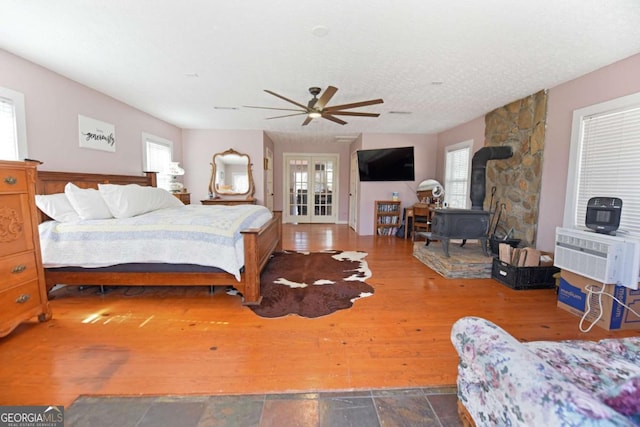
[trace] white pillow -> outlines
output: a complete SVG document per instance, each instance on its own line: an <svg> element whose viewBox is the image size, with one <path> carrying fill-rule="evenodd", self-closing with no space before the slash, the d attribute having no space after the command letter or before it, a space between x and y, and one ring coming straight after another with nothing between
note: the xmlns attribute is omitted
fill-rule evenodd
<svg viewBox="0 0 640 427"><path fill-rule="evenodd" d="M98 184L99 191L104 201L115 218L126 218L165 208L184 206L181 201L166 190L155 187L142 186L135 184L122 185L108 184Z"/></svg>
<svg viewBox="0 0 640 427"><path fill-rule="evenodd" d="M113 216L105 203L98 190L94 189L83 189L78 187L72 183L67 183L65 187L65 194L70 203L81 219L85 220L94 219L104 219L113 218Z"/></svg>
<svg viewBox="0 0 640 427"><path fill-rule="evenodd" d="M72 206L64 193L55 193L57 194L45 195L36 195L35 198L36 206L45 214L50 218L56 221L63 222L71 222L80 220L79 216Z"/></svg>

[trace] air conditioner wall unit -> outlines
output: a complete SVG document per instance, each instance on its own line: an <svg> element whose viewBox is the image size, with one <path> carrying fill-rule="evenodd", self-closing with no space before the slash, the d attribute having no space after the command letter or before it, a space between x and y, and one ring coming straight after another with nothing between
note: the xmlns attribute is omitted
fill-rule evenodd
<svg viewBox="0 0 640 427"><path fill-rule="evenodd" d="M615 284L638 290L638 284L640 272L640 241L632 239L596 233L591 231L564 228L558 227L556 231L556 239L554 259L554 265L560 268L592 279L604 284Z"/></svg>

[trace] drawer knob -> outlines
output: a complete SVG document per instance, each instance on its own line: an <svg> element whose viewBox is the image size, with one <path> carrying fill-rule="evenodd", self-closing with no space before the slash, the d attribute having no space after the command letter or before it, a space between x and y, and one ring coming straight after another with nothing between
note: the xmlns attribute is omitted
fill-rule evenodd
<svg viewBox="0 0 640 427"><path fill-rule="evenodd" d="M22 294L16 299L16 303L21 304L25 303L26 302L30 299L30 295L28 294Z"/></svg>
<svg viewBox="0 0 640 427"><path fill-rule="evenodd" d="M9 185L13 185L17 183L17 178L10 176L6 177L5 176L4 182Z"/></svg>
<svg viewBox="0 0 640 427"><path fill-rule="evenodd" d="M27 268L27 266L25 265L17 265L12 269L12 273L14 274L18 274L24 272Z"/></svg>

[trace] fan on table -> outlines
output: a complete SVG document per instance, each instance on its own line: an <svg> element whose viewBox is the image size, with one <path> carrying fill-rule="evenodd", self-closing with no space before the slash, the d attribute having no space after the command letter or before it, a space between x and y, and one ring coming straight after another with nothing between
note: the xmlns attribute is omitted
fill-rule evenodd
<svg viewBox="0 0 640 427"><path fill-rule="evenodd" d="M436 203L439 204L441 199L444 197L444 189L441 184L436 184L438 185L435 185L432 191L432 195L435 200L436 198Z"/></svg>
<svg viewBox="0 0 640 427"><path fill-rule="evenodd" d="M288 108L263 107L255 106L244 106L247 108L253 108L288 111L295 111L296 113L266 118L273 119L303 115L307 116L301 126L307 126L313 119L321 117L339 124L344 125L348 122L334 116L349 116L372 117L379 117L378 113L353 112L345 110L371 105L384 103L382 99L377 99L333 106L327 106L327 105L338 89L329 85L319 98L317 97L321 92L321 88L317 87L310 87L309 91L313 97L306 106L269 90L264 91L268 93L299 107L298 109Z"/></svg>

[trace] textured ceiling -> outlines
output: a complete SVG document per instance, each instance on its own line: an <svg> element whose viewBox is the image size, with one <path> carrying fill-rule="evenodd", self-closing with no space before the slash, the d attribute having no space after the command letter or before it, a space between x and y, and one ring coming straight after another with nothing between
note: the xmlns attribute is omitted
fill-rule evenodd
<svg viewBox="0 0 640 427"><path fill-rule="evenodd" d="M478 117L499 106L541 90L549 88L640 52L640 0L507 0L459 1L453 0L357 1L245 0L223 1L201 0L0 0L0 47L180 127L195 129L264 129L274 140L294 140L300 137L320 142L327 136L355 136L362 132L436 133ZM332 85L340 88L329 106L383 97L385 103L355 110L382 114L379 118L343 117L349 123L343 126L319 118L302 128L303 116L265 120L287 112L242 108L247 105L293 108L290 104L262 91L266 88L305 105L310 98L308 87Z"/></svg>

